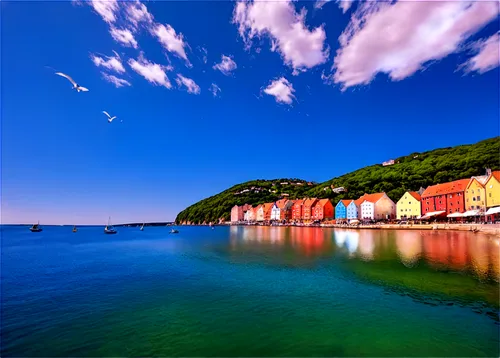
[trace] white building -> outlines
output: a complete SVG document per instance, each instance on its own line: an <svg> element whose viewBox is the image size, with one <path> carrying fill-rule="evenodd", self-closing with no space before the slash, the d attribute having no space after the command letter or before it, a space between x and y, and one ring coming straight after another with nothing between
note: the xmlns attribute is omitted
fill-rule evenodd
<svg viewBox="0 0 500 358"><path fill-rule="evenodd" d="M364 196L364 199L360 206L360 218L366 220L377 220L394 219L396 214L396 204L384 193L378 193L374 194L369 194Z"/></svg>
<svg viewBox="0 0 500 358"><path fill-rule="evenodd" d="M271 220L280 220L281 210L277 205L275 202L271 210Z"/></svg>
<svg viewBox="0 0 500 358"><path fill-rule="evenodd" d="M255 214L253 208L251 208L244 212L244 220L248 222L252 222L255 221Z"/></svg>

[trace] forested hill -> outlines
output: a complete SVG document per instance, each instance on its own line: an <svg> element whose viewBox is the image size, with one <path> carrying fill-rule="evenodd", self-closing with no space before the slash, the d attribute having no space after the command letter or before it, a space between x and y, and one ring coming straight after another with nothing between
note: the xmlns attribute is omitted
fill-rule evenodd
<svg viewBox="0 0 500 358"><path fill-rule="evenodd" d="M218 194L203 200L187 208L178 214L175 222L196 224L215 222L222 218L226 220L230 220L230 211L233 206L247 204L256 205L266 202L273 202L283 197L293 199L307 197L327 198L331 199L334 205L341 199L355 199L365 193L386 192L395 202L408 190L418 191L421 187L425 188L430 185L485 174L485 168L500 170L500 137L496 137L470 145L465 145L448 148L443 148L421 153L417 152L395 159L395 164L390 166L384 166L380 164L369 166L319 184L296 179L256 180L237 185ZM346 193L337 194L332 191L332 187L336 188L343 187L347 189Z"/></svg>

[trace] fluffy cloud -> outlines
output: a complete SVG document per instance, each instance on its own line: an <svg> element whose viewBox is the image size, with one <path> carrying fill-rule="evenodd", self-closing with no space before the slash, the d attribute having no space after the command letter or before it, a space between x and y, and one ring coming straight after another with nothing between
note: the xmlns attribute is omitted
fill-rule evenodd
<svg viewBox="0 0 500 358"><path fill-rule="evenodd" d="M125 69L118 54L114 52L115 56L111 57L105 56L107 58L100 57L93 54L92 53L90 57L94 64L98 67L103 67L109 70L114 71L118 73L124 73Z"/></svg>
<svg viewBox="0 0 500 358"><path fill-rule="evenodd" d="M149 82L155 85L163 86L169 89L172 87L171 83L167 76L166 71L169 70L169 67L153 63L144 58L142 53L137 60L129 59L128 63L131 68L146 79Z"/></svg>
<svg viewBox="0 0 500 358"><path fill-rule="evenodd" d="M148 25L153 23L153 16L149 12L145 5L136 0L135 2L129 3L126 9L126 19L132 24L134 28L138 28L140 23L144 23Z"/></svg>
<svg viewBox="0 0 500 358"><path fill-rule="evenodd" d="M179 87L183 87L182 86L186 87L188 93L195 94L199 94L200 92L200 87L196 84L194 80L185 77L180 74L178 74L176 80L177 83Z"/></svg>
<svg viewBox="0 0 500 358"><path fill-rule="evenodd" d="M466 62L465 67L467 72L475 71L481 73L481 74L491 70L499 66L500 64L500 37L498 33L485 40L477 42L474 46L478 51L478 53Z"/></svg>
<svg viewBox="0 0 500 358"><path fill-rule="evenodd" d="M221 71L224 75L229 76L233 70L234 71L237 67L237 66L232 58L228 56L222 55L221 60L221 62L213 66L213 69Z"/></svg>
<svg viewBox="0 0 500 358"><path fill-rule="evenodd" d="M340 8L343 10L343 13L347 12L347 10L351 7L353 0L337 0L338 3Z"/></svg>
<svg viewBox="0 0 500 358"><path fill-rule="evenodd" d="M465 40L498 16L498 2L473 1L399 1L394 4L379 2L370 2L359 5L346 29L339 38L340 47L334 60L334 81L343 85L344 89L351 86L368 83L380 72L388 74L392 80L401 80L412 75L423 68L424 64L442 59L452 53L459 51Z"/></svg>
<svg viewBox="0 0 500 358"><path fill-rule="evenodd" d="M241 1L236 4L233 14L233 21L238 27L239 33L246 43L247 47L251 47L251 39L267 35L271 38L273 51L277 50L281 55L285 63L296 70L304 70L323 63L328 59L328 48L325 44L326 34L322 26L309 30L305 23L305 8L298 14L291 0L283 0L281 1L261 1L245 2Z"/></svg>
<svg viewBox="0 0 500 358"><path fill-rule="evenodd" d="M105 80L115 85L117 88L127 86L131 86L131 83L123 79L117 77L113 75L105 74L107 73L102 72L102 75Z"/></svg>
<svg viewBox="0 0 500 358"><path fill-rule="evenodd" d="M209 91L214 95L212 96L217 97L221 91L220 87L218 86L214 83L212 83L209 89Z"/></svg>
<svg viewBox="0 0 500 358"><path fill-rule="evenodd" d="M175 29L168 24L167 25L157 24L152 30L153 34L155 35L166 50L177 55L189 63L186 53L185 48L187 45L183 38L183 35L179 33L178 35L175 30Z"/></svg>
<svg viewBox="0 0 500 358"><path fill-rule="evenodd" d="M293 94L295 91L292 85L288 80L283 77L275 80L270 83L264 90L265 93L269 95L274 96L277 102L282 103L291 104L295 98Z"/></svg>
<svg viewBox="0 0 500 358"><path fill-rule="evenodd" d="M93 0L89 3L97 13L102 17L104 21L108 23L112 23L116 21L116 14L119 10L118 0Z"/></svg>
<svg viewBox="0 0 500 358"><path fill-rule="evenodd" d="M110 33L114 40L123 45L126 46L132 47L136 49L138 48L138 44L134 37L132 33L129 29L118 29L114 27L110 27Z"/></svg>

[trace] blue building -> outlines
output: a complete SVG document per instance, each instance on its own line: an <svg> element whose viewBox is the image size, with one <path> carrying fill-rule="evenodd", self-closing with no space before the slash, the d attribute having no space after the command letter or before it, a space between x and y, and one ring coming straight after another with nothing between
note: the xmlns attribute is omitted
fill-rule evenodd
<svg viewBox="0 0 500 358"><path fill-rule="evenodd" d="M346 210L346 216L348 220L358 219L359 207L354 200L351 200L349 204L347 205Z"/></svg>
<svg viewBox="0 0 500 358"><path fill-rule="evenodd" d="M345 220L347 217L347 205L349 204L350 200L340 200L335 207L335 219L338 220Z"/></svg>

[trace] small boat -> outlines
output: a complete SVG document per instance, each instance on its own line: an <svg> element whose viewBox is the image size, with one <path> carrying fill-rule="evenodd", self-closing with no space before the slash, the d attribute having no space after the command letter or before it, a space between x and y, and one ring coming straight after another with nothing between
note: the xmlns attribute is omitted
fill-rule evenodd
<svg viewBox="0 0 500 358"><path fill-rule="evenodd" d="M105 234L116 234L117 232L114 228L110 223L110 218L108 218L108 224L105 226L104 231Z"/></svg>
<svg viewBox="0 0 500 358"><path fill-rule="evenodd" d="M39 221L38 223L33 225L30 229L31 232L41 232L42 230L41 226L39 225Z"/></svg>
<svg viewBox="0 0 500 358"><path fill-rule="evenodd" d="M76 233L77 231L77 229L75 225L72 230L73 233Z"/></svg>
<svg viewBox="0 0 500 358"><path fill-rule="evenodd" d="M173 229L169 232L172 234L179 233L179 231L175 229Z"/></svg>
<svg viewBox="0 0 500 358"><path fill-rule="evenodd" d="M143 231L144 229L144 222L140 228L140 231Z"/></svg>

